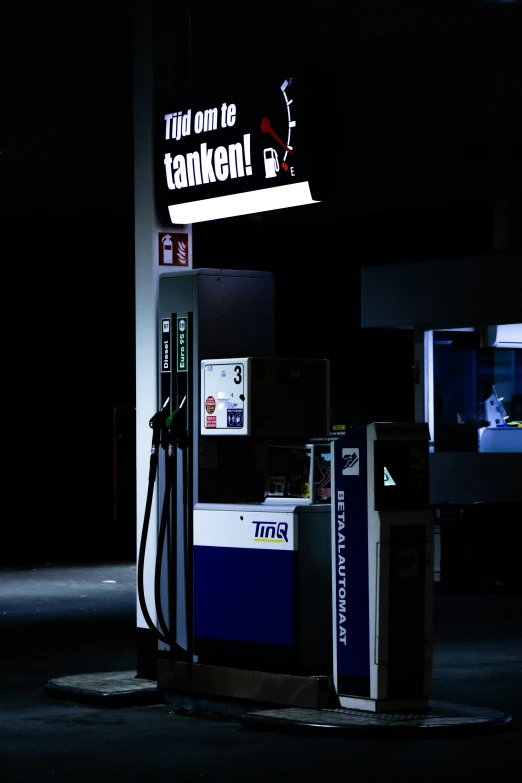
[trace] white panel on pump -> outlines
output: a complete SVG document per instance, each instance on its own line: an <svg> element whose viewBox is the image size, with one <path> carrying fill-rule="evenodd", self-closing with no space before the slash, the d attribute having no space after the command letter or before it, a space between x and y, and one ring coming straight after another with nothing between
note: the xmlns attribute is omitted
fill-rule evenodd
<svg viewBox="0 0 522 783"><path fill-rule="evenodd" d="M250 398L249 391L249 358L231 358L201 362L201 434L240 435L250 435L248 403Z"/></svg>

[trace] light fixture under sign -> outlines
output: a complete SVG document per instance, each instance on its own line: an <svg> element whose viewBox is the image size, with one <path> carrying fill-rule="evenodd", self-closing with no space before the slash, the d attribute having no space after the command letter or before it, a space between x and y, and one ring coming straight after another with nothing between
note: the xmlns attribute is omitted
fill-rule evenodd
<svg viewBox="0 0 522 783"><path fill-rule="evenodd" d="M286 185L273 187L209 199L183 203L168 206L171 221L175 224L184 225L262 212L306 205L320 202L312 198L308 181Z"/></svg>

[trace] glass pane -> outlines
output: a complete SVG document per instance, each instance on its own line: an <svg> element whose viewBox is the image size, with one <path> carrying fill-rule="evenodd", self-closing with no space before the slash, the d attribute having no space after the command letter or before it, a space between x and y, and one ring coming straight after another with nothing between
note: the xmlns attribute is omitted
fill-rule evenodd
<svg viewBox="0 0 522 783"><path fill-rule="evenodd" d="M435 451L478 452L492 451L505 452L522 451L522 350L517 348L483 348L480 344L480 335L478 331L434 331L433 336L434 401L434 433Z"/></svg>

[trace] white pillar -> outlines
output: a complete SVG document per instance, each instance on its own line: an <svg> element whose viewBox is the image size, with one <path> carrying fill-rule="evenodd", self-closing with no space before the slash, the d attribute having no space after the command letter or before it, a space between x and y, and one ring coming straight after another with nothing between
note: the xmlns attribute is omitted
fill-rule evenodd
<svg viewBox="0 0 522 783"><path fill-rule="evenodd" d="M192 226L160 225L156 216L154 190L154 93L158 76L154 70L154 9L150 3L139 1L135 5L134 18L133 90L135 251L135 322L136 368L136 477L137 551L139 555L147 496L152 436L149 420L159 408L158 389L158 310L159 274L171 270L183 275L183 269L172 269L159 265L159 231L187 233L189 247L187 269L192 269ZM144 585L147 608L152 620L156 621L154 598L154 576L160 500L156 489L150 515L144 570ZM137 627L148 628L138 600L137 611Z"/></svg>

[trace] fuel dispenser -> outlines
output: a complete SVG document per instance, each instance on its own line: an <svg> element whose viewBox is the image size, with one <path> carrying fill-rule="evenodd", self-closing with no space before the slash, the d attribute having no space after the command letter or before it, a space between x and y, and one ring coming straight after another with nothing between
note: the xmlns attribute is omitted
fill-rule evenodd
<svg viewBox="0 0 522 783"><path fill-rule="evenodd" d="M192 514L194 503L207 496L208 476L214 476L213 468L205 469L205 458L200 471L199 400L201 357L228 353L232 356L251 352L269 357L274 355L274 278L269 272L219 269L197 269L160 275L158 285L158 413L151 417L152 441L148 492L138 558L138 591L139 603L146 625L137 628L137 673L139 677L157 679L158 655L175 651L187 660L193 660L192 633ZM256 453L254 448L235 455L234 466L238 487L259 482ZM148 537L148 521L154 501L158 507L157 555L155 559L145 557ZM146 587L154 584L154 601L155 607L147 605ZM154 619L154 607L157 612L157 624ZM177 415L168 421L177 410Z"/></svg>
<svg viewBox="0 0 522 783"><path fill-rule="evenodd" d="M429 432L427 423L374 423L332 442L332 563L334 650L334 685L341 707L377 712L423 709L428 707L432 673L433 537L433 515L430 509L428 460Z"/></svg>
<svg viewBox="0 0 522 783"><path fill-rule="evenodd" d="M158 685L166 691L183 691L314 707L327 693L331 675L331 614L330 503L314 501L314 467L321 451L330 450L326 439L329 427L329 360L264 357L201 359L198 499L193 503L188 567L192 583L185 593L191 656L181 655L178 646L158 655ZM323 442L307 443L307 439L323 437Z"/></svg>
<svg viewBox="0 0 522 783"><path fill-rule="evenodd" d="M140 601L149 632L148 667L163 690L235 696L300 705L314 705L325 684L319 675L331 676L331 617L330 504L323 473L318 480L314 466L329 461L329 361L324 359L274 358L273 276L268 273L201 269L159 278L159 408L149 425L157 432L154 453L163 448L163 459L154 459L158 467L158 500L161 510L155 573L146 573L144 557L139 562ZM145 605L143 583L154 579L157 623L153 623Z"/></svg>

